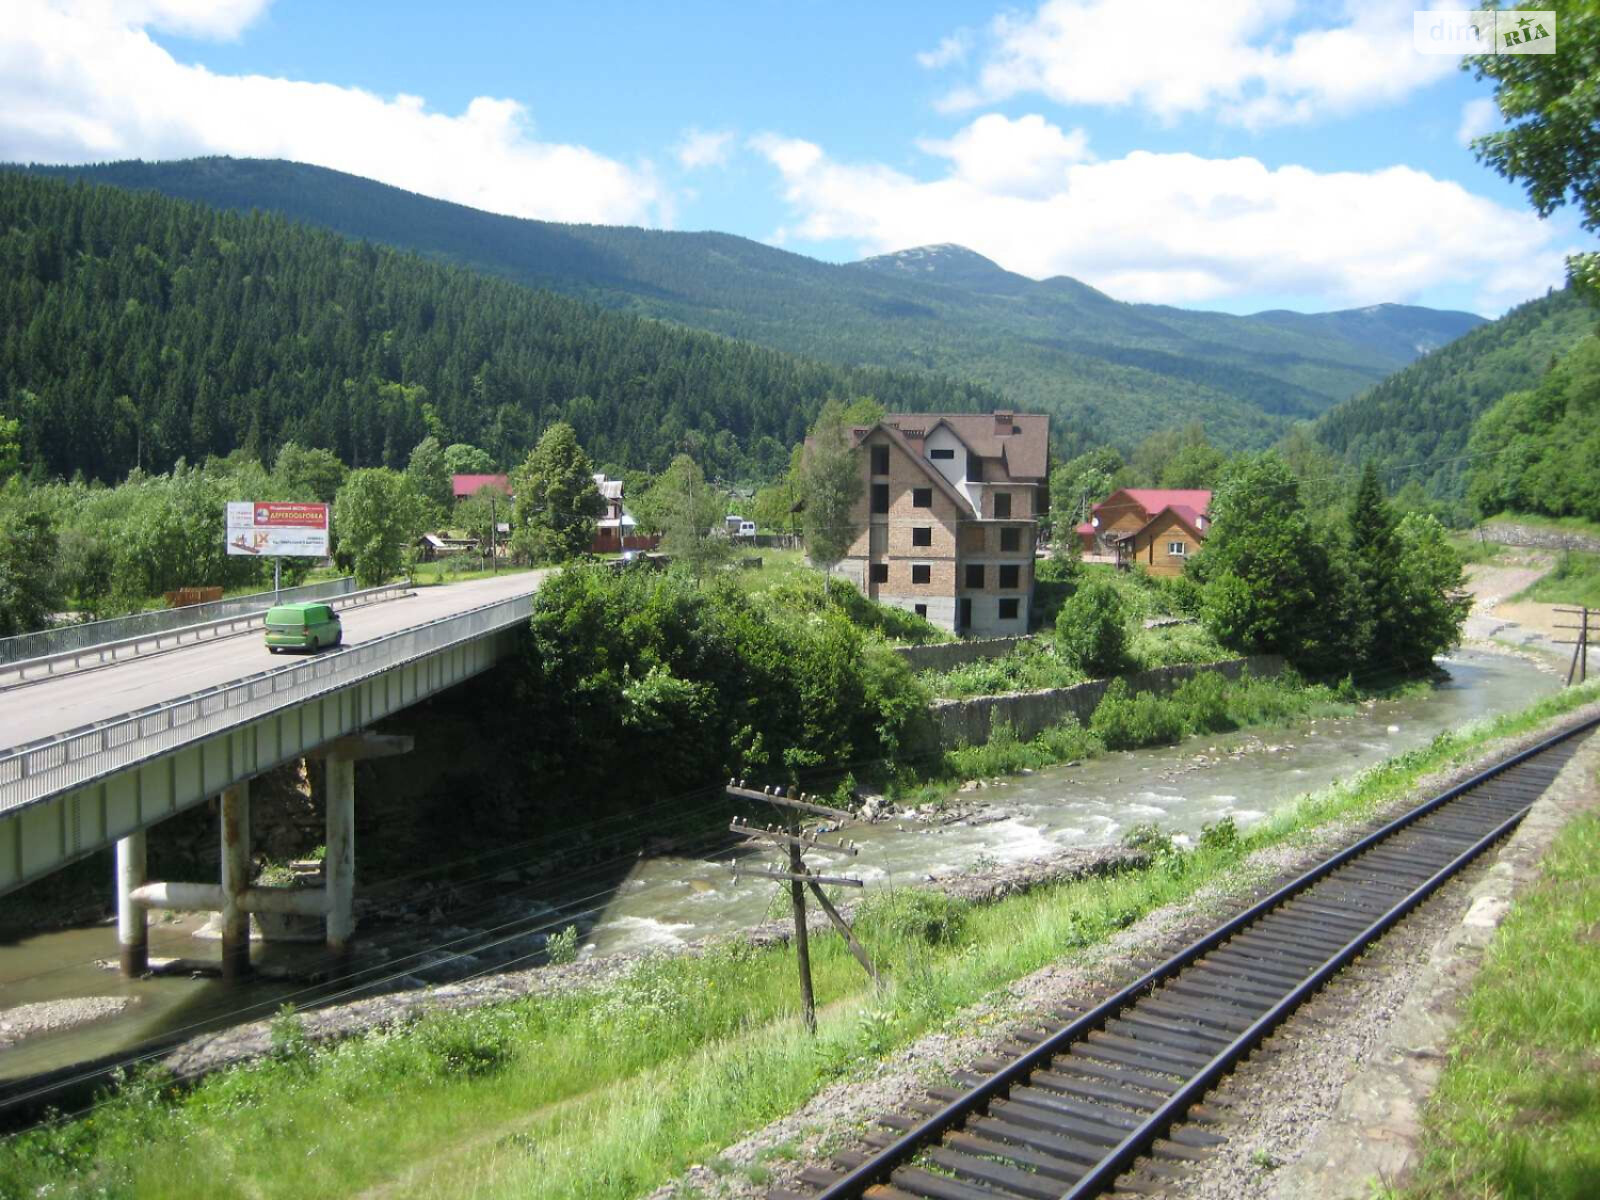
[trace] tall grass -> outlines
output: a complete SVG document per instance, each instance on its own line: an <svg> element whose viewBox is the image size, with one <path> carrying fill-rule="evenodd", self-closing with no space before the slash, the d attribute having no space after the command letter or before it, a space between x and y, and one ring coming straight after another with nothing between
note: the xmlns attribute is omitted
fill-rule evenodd
<svg viewBox="0 0 1600 1200"><path fill-rule="evenodd" d="M1600 684L1559 693L1519 715L1453 734L1278 813L1243 836L1210 835L1190 854L1160 850L1144 870L1063 884L971 909L940 899L876 898L861 922L862 937L888 982L875 990L836 937L813 940L820 1032L809 1039L797 1019L793 959L786 951L728 944L702 957L651 958L619 982L588 992L535 996L312 1050L286 1027L276 1056L213 1076L187 1093L169 1089L156 1075L134 1078L93 1114L0 1143L0 1196L331 1197L378 1189L388 1196L626 1197L649 1191L748 1131L793 1110L833 1080L871 1076L888 1055L1024 974L1097 945L1150 910L1229 879L1243 886L1244 856L1336 817L1359 818L1403 793L1425 771L1464 760L1491 738L1520 732L1600 694Z"/></svg>
<svg viewBox="0 0 1600 1200"><path fill-rule="evenodd" d="M1544 860L1541 879L1518 901L1495 938L1470 999L1447 1066L1427 1111L1424 1160L1404 1195L1419 1200L1468 1195L1547 1197L1551 1200L1584 1200L1600 1194L1600 1066L1595 1057L1600 1029L1600 873L1600 816L1591 813L1575 820L1557 838Z"/></svg>

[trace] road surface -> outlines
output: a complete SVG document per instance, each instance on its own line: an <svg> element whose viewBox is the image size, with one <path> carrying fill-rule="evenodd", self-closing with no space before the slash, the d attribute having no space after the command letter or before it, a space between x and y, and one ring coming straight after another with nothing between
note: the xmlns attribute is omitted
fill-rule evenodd
<svg viewBox="0 0 1600 1200"><path fill-rule="evenodd" d="M305 657L297 654L270 655L259 633L206 642L93 669L0 689L0 748L10 748L145 708L186 694L229 683L265 670L292 665ZM411 596L341 612L346 647L501 600L533 592L549 571L533 571L423 589Z"/></svg>

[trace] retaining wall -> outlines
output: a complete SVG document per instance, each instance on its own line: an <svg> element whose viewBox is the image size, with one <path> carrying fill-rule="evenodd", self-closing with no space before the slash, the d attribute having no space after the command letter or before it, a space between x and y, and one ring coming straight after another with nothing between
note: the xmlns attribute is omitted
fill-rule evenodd
<svg viewBox="0 0 1600 1200"><path fill-rule="evenodd" d="M1032 640L1027 634L983 639L976 639L929 645L897 647L895 651L915 672L932 671L944 672L977 661L1006 657L1020 644Z"/></svg>
<svg viewBox="0 0 1600 1200"><path fill-rule="evenodd" d="M1600 539L1577 531L1528 526L1514 523L1486 523L1479 529L1491 541L1514 546L1554 549L1573 549L1600 553Z"/></svg>
<svg viewBox="0 0 1600 1200"><path fill-rule="evenodd" d="M938 731L942 749L986 743L996 722L1008 722L1022 742L1070 716L1087 724L1112 680L1094 680L1070 687L956 700L937 700L929 708ZM1209 664L1169 666L1123 676L1131 690L1164 694L1191 677L1206 672L1217 672L1232 680L1247 671L1257 676L1277 676L1287 665L1280 655L1259 655Z"/></svg>

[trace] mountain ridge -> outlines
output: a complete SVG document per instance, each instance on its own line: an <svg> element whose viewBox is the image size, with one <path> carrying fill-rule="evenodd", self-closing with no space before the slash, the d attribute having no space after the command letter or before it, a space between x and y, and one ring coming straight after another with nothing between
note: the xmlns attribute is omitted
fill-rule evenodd
<svg viewBox="0 0 1600 1200"><path fill-rule="evenodd" d="M1299 320L1269 320L1117 301L1068 276L1034 282L964 248L941 246L934 272L912 272L892 254L848 264L824 263L730 234L549 223L485 213L319 167L272 160L212 159L20 169L162 193L230 209L261 209L638 315L701 329L842 365L918 370L963 379L1000 393L1013 405L1056 415L1062 452L1105 440L1128 446L1155 429L1201 420L1219 445L1238 447L1267 445L1295 421L1314 417L1392 373L1413 358L1406 335L1372 335L1373 322L1329 321L1326 314L1298 314ZM1443 314L1443 325L1481 323L1472 314Z"/></svg>

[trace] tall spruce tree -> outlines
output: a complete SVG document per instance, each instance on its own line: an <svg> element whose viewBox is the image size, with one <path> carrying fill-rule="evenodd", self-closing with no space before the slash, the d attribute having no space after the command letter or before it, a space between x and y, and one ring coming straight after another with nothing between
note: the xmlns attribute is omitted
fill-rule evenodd
<svg viewBox="0 0 1600 1200"><path fill-rule="evenodd" d="M1396 573L1395 516L1387 500L1374 462L1365 464L1348 516L1350 564L1354 576L1353 601L1348 642L1353 658L1378 663L1393 646Z"/></svg>

